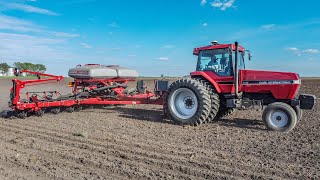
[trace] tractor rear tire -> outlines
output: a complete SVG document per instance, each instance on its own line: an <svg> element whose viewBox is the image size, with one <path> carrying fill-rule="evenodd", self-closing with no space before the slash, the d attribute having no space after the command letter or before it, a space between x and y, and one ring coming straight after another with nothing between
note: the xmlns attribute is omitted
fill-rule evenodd
<svg viewBox="0 0 320 180"><path fill-rule="evenodd" d="M288 132L290 131L296 126L297 122L297 115L295 111L292 107L285 103L280 102L276 102L266 106L268 107L264 110L262 118L264 123L268 130L276 131L281 132Z"/></svg>
<svg viewBox="0 0 320 180"><path fill-rule="evenodd" d="M219 96L216 91L212 84L206 80L199 78L197 80L204 84L207 89L207 90L209 93L211 101L211 109L208 117L204 123L208 123L214 120L215 118L218 114L220 106L220 100Z"/></svg>
<svg viewBox="0 0 320 180"><path fill-rule="evenodd" d="M203 124L207 119L210 113L211 109L211 101L209 92L206 87L206 85L199 81L191 78L186 78L188 79L183 79L173 82L170 86L164 98L164 112L166 116L170 119L172 119L175 124L197 126Z"/></svg>
<svg viewBox="0 0 320 180"><path fill-rule="evenodd" d="M225 109L220 109L215 118L215 120L218 120L233 114L235 112L235 108L223 108Z"/></svg>

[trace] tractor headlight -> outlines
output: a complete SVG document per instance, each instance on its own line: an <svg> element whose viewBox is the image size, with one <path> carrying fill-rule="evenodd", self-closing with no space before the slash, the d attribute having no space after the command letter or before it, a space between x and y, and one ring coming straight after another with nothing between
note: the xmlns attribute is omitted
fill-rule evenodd
<svg viewBox="0 0 320 180"><path fill-rule="evenodd" d="M297 80L293 80L293 84L301 84L301 79Z"/></svg>
<svg viewBox="0 0 320 180"><path fill-rule="evenodd" d="M298 78L298 80L293 80L293 84L301 84L301 79L299 74L297 74Z"/></svg>

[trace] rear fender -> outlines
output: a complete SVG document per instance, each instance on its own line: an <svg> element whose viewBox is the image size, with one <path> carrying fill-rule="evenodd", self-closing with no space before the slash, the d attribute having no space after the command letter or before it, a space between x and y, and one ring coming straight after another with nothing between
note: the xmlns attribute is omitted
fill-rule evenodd
<svg viewBox="0 0 320 180"><path fill-rule="evenodd" d="M218 93L221 93L221 90L217 82L211 78L210 77L210 76L203 72L199 71L200 72L195 72L191 73L191 77L201 77L205 79L212 84Z"/></svg>

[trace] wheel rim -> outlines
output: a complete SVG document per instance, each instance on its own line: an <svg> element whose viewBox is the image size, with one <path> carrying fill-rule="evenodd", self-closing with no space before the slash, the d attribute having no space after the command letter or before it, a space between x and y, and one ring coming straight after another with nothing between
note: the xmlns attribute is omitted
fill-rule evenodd
<svg viewBox="0 0 320 180"><path fill-rule="evenodd" d="M286 113L282 111L276 111L272 112L272 113L270 117L270 121L273 126L280 127L280 128L284 127L288 124L289 120L289 119Z"/></svg>
<svg viewBox="0 0 320 180"><path fill-rule="evenodd" d="M198 107L198 101L196 96L194 93L194 92L187 88L180 88L173 93L170 100L170 107L173 112L178 118L183 119L188 119L192 117L197 111Z"/></svg>

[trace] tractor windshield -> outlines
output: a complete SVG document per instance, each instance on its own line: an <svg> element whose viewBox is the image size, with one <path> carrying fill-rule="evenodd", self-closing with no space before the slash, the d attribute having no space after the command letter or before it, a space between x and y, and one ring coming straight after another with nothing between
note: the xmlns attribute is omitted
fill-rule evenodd
<svg viewBox="0 0 320 180"><path fill-rule="evenodd" d="M216 73L217 75L222 76L230 76L231 74L231 66L232 68L231 60L231 56L229 52L229 48L224 48L226 49L216 49L200 51L198 59L197 71L212 71Z"/></svg>

